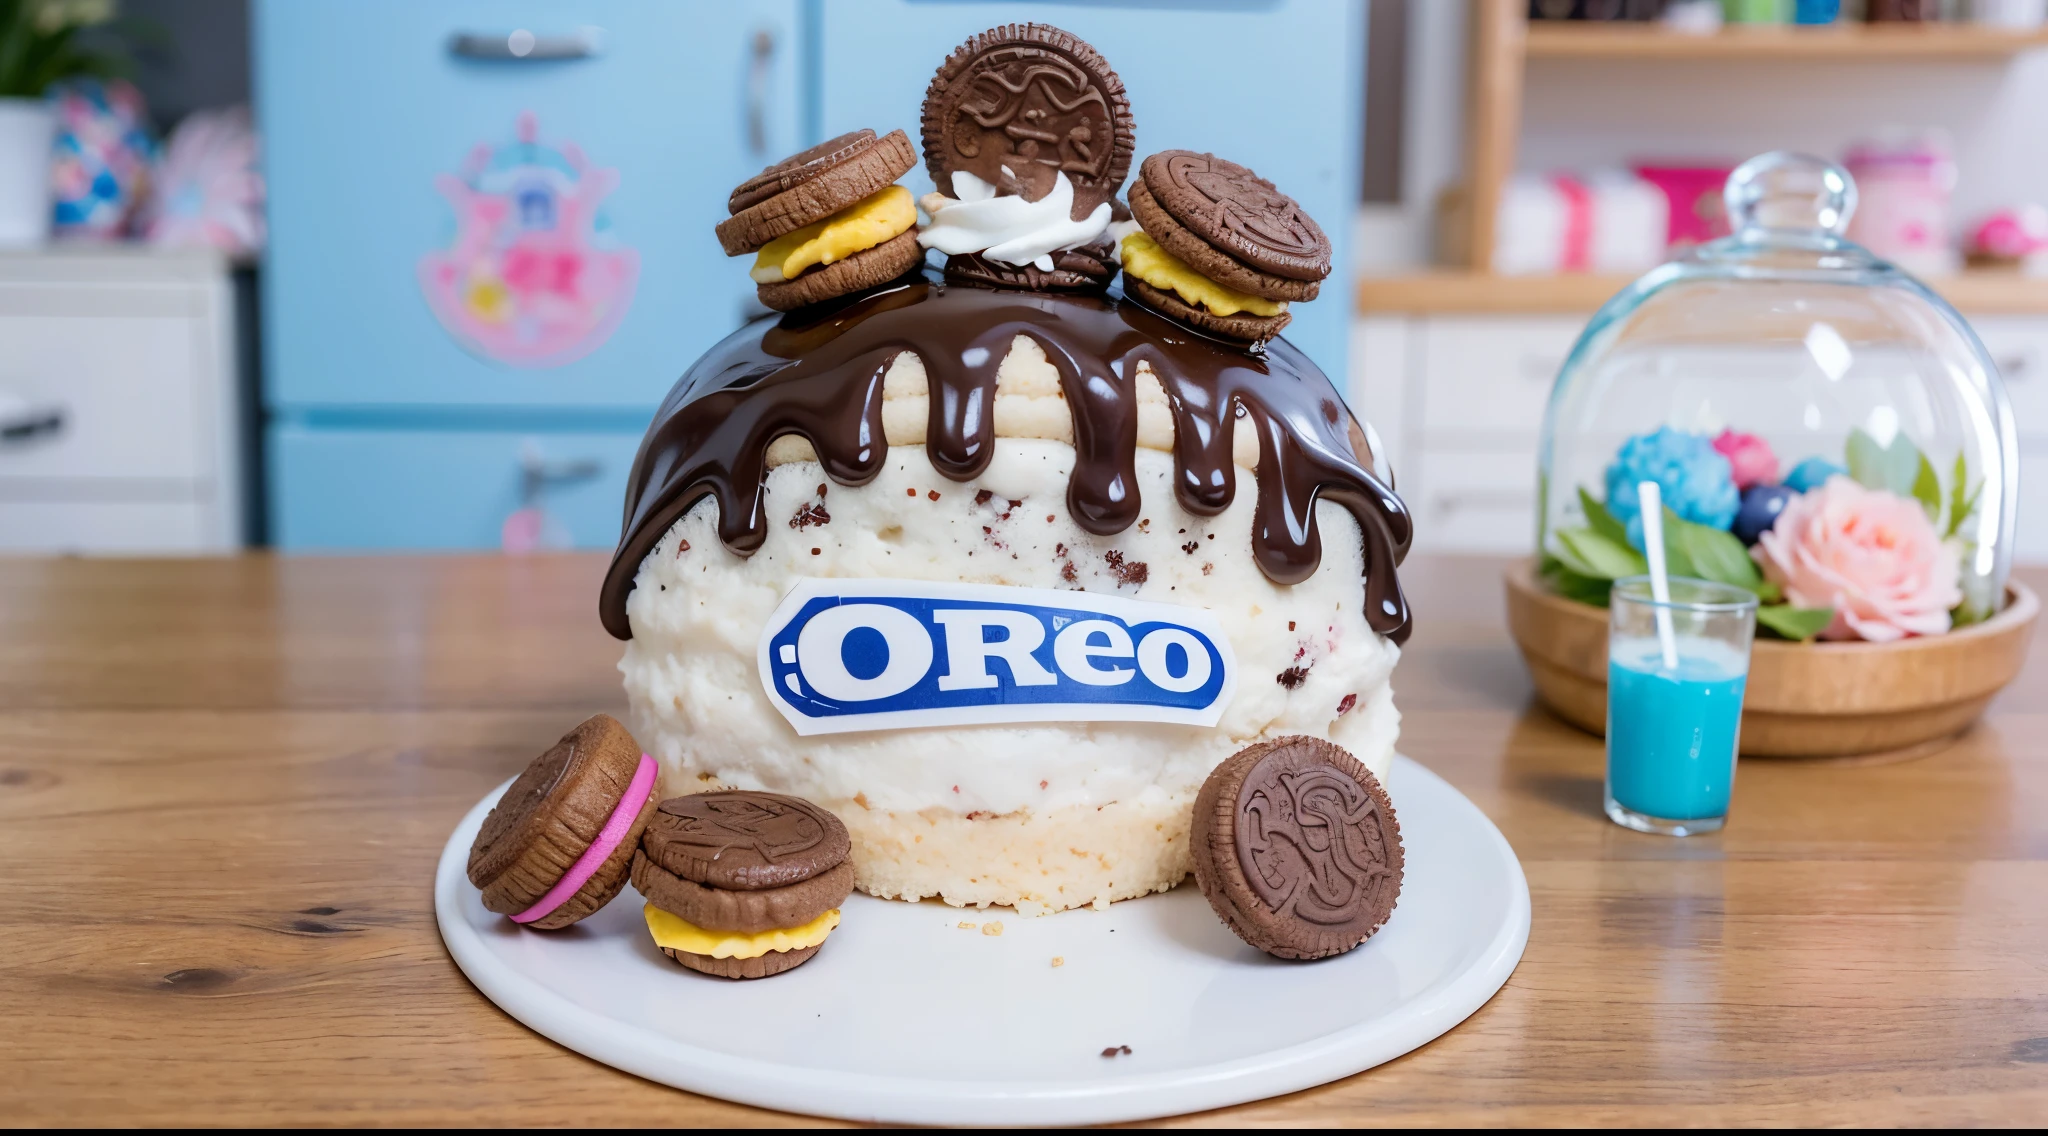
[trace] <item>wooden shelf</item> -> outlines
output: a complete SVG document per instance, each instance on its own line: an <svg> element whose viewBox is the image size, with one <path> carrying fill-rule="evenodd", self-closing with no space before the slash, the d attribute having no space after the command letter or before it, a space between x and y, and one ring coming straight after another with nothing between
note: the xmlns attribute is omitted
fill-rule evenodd
<svg viewBox="0 0 2048 1136"><path fill-rule="evenodd" d="M1600 275L1502 276L1447 270L1392 277L1369 277L1357 281L1356 304L1359 315L1420 314L1570 314L1587 316L1629 283L1630 277ZM1959 275L1927 282L1966 315L2048 315L2048 279L1995 272L1967 272Z"/></svg>
<svg viewBox="0 0 2048 1136"><path fill-rule="evenodd" d="M1676 32L1654 23L1528 22L1523 47L1528 58L1669 60L1674 59L1728 60L1821 59L1862 60L1995 60L2048 46L2048 33L2037 31L2018 32L1967 24L1876 24L1844 23L1822 26L1772 25L1729 25L1712 34Z"/></svg>

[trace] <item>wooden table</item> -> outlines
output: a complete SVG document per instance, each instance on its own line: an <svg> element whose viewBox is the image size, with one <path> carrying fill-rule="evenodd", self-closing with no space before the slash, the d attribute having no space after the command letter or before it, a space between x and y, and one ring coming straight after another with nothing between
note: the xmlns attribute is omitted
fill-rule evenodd
<svg viewBox="0 0 2048 1136"><path fill-rule="evenodd" d="M430 909L431 870L448 831L478 798L587 713L622 707L614 644L595 619L599 557L179 561L0 561L0 1112L7 1123L775 1124L802 1120L697 1098L616 1073L530 1033L474 992L441 948ZM1407 571L1420 628L1396 676L1405 750L1459 785L1498 823L1525 863L1535 906L1529 950L1509 984L1468 1022L1420 1051L1349 1081L1188 1121L1199 1124L1857 1124L2048 1121L2048 662L2042 652L1978 730L1945 754L1900 765L1745 761L1726 833L1682 841L1631 834L1600 818L1601 745L1538 711L1503 629L1497 561L1415 560Z"/></svg>

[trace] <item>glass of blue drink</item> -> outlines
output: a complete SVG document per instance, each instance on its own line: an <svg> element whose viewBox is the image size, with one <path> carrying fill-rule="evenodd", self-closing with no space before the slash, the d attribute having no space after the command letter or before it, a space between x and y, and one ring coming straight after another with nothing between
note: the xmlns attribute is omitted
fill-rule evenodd
<svg viewBox="0 0 2048 1136"><path fill-rule="evenodd" d="M1667 602L1655 599L1649 576L1618 580L1611 589L1607 704L1605 812L1614 822L1641 832L1680 836L1717 831L1725 825L1738 750L1740 721L1758 599L1746 590L1698 579L1671 577Z"/></svg>

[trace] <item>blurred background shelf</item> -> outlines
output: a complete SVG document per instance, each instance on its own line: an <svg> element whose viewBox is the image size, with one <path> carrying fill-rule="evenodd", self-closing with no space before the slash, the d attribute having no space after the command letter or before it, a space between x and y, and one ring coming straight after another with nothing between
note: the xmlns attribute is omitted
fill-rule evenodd
<svg viewBox="0 0 2048 1136"><path fill-rule="evenodd" d="M1968 24L1867 24L1843 23L1814 27L1791 25L1729 25L1714 33L1685 33L1652 24L1557 22L1531 22L1522 49L1527 58L1665 60L1678 59L1728 61L1763 59L1898 61L1998 60L2048 45L2048 36L2038 31L2014 31Z"/></svg>
<svg viewBox="0 0 2048 1136"><path fill-rule="evenodd" d="M1631 277L1594 274L1511 276L1447 269L1403 275L1361 278L1356 284L1356 307L1359 315L1449 313L1535 314L1568 313L1588 315L1630 282ZM2026 277L2010 272L1980 271L1926 281L1932 288L1968 315L2048 315L2048 278Z"/></svg>

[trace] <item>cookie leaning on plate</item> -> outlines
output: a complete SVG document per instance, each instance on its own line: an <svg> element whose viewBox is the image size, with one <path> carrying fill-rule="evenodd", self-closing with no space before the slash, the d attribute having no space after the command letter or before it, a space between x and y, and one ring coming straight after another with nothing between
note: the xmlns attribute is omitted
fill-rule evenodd
<svg viewBox="0 0 2048 1136"><path fill-rule="evenodd" d="M1212 771L1196 798L1189 848L1198 884L1219 917L1247 943L1279 958L1315 959L1348 952L1384 925L1399 898L1405 857L1393 808L1377 777L1342 748L1319 738L1295 735L1247 747Z"/></svg>
<svg viewBox="0 0 2048 1136"><path fill-rule="evenodd" d="M839 919L838 908L852 891L854 880L849 832L833 814L797 798L770 793L732 790L677 797L663 802L645 830L631 870L633 884L647 900L645 915L650 932L663 952L694 971L734 979L762 978L790 970L814 956Z"/></svg>
<svg viewBox="0 0 2048 1136"><path fill-rule="evenodd" d="M1263 342L1288 324L1287 303L1313 300L1331 269L1331 245L1322 230L1293 200L1247 168L1212 155L1174 149L1149 156L1129 192L1131 211L1143 231L1124 238L1123 265L1129 291L1144 303L1196 327L1232 338Z"/></svg>
<svg viewBox="0 0 2048 1136"><path fill-rule="evenodd" d="M466 875L480 889L485 908L534 929L551 930L569 926L601 908L623 889L634 851L658 798L657 767L618 721L603 713L588 719L527 766L486 817L472 846Z"/></svg>
<svg viewBox="0 0 2048 1136"><path fill-rule="evenodd" d="M761 303L777 310L791 310L884 283L912 270L924 257L915 240L916 208L907 189L892 183L916 165L916 156L903 130L879 136L864 128L835 138L770 166L735 189L727 202L732 216L715 227L727 255L757 254L751 271Z"/></svg>

